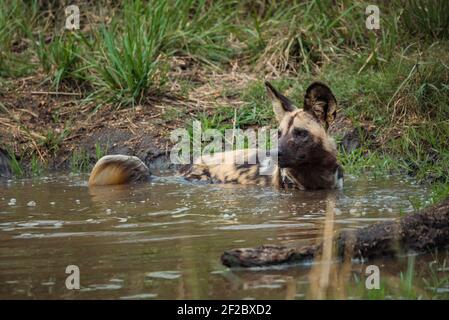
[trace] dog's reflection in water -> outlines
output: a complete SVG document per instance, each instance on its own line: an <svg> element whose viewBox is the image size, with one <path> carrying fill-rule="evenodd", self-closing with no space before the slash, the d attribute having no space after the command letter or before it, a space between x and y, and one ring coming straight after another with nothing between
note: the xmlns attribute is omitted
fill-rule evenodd
<svg viewBox="0 0 449 320"><path fill-rule="evenodd" d="M130 185L116 185L112 186L89 186L89 193L91 197L92 202L98 205L106 205L111 203L115 203L118 201L122 201L124 202L129 200L132 195L132 188L130 188Z"/></svg>

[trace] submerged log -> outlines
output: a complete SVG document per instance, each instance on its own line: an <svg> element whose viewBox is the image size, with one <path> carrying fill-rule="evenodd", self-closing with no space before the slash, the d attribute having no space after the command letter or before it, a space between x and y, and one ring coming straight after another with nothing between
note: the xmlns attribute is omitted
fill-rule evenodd
<svg viewBox="0 0 449 320"><path fill-rule="evenodd" d="M337 236L335 241L337 258L342 258L346 255L356 259L366 259L393 256L400 252L429 252L435 249L442 248L449 246L449 198L439 204L393 221L377 223L354 231L346 231ZM225 251L221 257L222 264L229 267L258 267L282 264L299 263L311 260L322 252L322 244L299 247L275 245L265 245L254 248L241 248Z"/></svg>

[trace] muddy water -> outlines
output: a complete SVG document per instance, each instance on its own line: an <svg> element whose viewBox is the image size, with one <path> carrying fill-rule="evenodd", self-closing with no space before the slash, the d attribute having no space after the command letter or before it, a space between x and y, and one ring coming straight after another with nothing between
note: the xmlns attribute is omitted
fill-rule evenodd
<svg viewBox="0 0 449 320"><path fill-rule="evenodd" d="M316 284L324 273L316 273L313 265L299 265L295 267L231 271L220 264L219 256L228 248L274 243L314 243L323 238L328 192L276 191L272 189L232 185L213 185L189 183L179 178L167 177L155 179L152 183L122 187L86 188L87 176L55 176L37 179L0 182L0 298L55 298L148 299L245 298L249 299L356 298L372 297L365 288L365 264L357 263L332 272L327 288L316 294ZM406 214L414 211L411 203L428 201L428 191L410 181L392 177L379 179L357 178L347 177L345 190L330 194L336 199L332 220L332 231L361 227L377 221L393 219L401 212ZM447 283L430 284L422 279L431 277L430 268L435 257L419 256L374 262L380 267L382 287L386 298L410 297L410 290L419 297L438 297L447 293ZM67 265L77 265L80 271L81 290L68 290L65 286ZM400 273L413 272L413 285L404 292ZM442 258L437 258L439 277L447 273Z"/></svg>

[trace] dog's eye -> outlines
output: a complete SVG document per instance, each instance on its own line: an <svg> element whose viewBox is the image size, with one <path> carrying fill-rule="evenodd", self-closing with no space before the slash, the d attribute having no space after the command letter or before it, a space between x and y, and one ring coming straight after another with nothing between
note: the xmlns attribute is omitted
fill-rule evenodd
<svg viewBox="0 0 449 320"><path fill-rule="evenodd" d="M278 130L278 137L279 139L282 135L282 131L280 130Z"/></svg>
<svg viewBox="0 0 449 320"><path fill-rule="evenodd" d="M294 135L299 138L305 139L307 138L309 134L307 130L301 129L294 129Z"/></svg>

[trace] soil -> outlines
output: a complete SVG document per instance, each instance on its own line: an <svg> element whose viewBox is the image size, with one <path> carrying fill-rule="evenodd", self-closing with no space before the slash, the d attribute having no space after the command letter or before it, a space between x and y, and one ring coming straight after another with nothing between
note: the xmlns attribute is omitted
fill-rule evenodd
<svg viewBox="0 0 449 320"><path fill-rule="evenodd" d="M40 85L40 78L26 78L15 81L10 87L2 93L1 100L8 113L0 113L0 143L3 149L12 150L16 156L24 162L28 162L33 154L38 157L52 169L66 169L70 163L70 158L74 151L83 149L94 160L96 144L109 153L133 154L148 162L164 153L168 145L168 134L172 128L178 125L179 119L161 122L159 118L163 111L163 106L149 104L120 110L116 110L110 105L102 106L95 110L98 106L93 103L81 104L82 95L70 92L74 94L56 94L47 87Z"/></svg>

